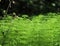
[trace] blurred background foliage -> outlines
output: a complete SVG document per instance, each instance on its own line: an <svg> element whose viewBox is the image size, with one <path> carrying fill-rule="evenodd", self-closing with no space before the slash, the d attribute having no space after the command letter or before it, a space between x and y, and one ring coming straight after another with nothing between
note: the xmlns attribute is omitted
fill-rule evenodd
<svg viewBox="0 0 60 46"><path fill-rule="evenodd" d="M8 14L12 14L13 16L13 13L16 13L18 17L18 14L23 15L21 14L26 14L30 16L37 15L41 13L44 13L42 14L46 13L51 12L55 13L60 12L60 0L0 0L0 16L1 16L3 11L5 10L7 13Z"/></svg>

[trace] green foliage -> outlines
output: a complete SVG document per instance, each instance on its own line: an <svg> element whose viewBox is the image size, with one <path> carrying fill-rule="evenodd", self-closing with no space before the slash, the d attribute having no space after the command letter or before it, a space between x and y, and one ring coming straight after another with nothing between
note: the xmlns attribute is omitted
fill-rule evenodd
<svg viewBox="0 0 60 46"><path fill-rule="evenodd" d="M8 16L2 20L0 20L0 45L3 46L56 46L60 45L60 36L59 38L60 34L60 15L54 13L51 13L47 14L47 16L45 16L41 14L37 16L35 16L31 19L33 20L30 20L26 18L25 17L27 16L23 16L23 18L21 17L17 17L13 19L13 17L9 16ZM56 15L57 15L57 16L56 17Z"/></svg>

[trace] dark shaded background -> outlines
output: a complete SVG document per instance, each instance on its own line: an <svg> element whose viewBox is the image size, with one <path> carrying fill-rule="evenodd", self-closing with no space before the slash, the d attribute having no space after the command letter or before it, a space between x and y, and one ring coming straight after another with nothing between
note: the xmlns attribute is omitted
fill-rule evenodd
<svg viewBox="0 0 60 46"><path fill-rule="evenodd" d="M18 15L18 14L27 14L28 15L31 16L31 15L37 15L41 13L44 14L44 13L48 13L48 12L54 12L54 13L60 12L60 0L2 0L0 1L0 17L2 15L2 11L5 10L7 11L7 14L13 14L14 11ZM11 5L9 6L9 4ZM11 3L11 4L10 3Z"/></svg>

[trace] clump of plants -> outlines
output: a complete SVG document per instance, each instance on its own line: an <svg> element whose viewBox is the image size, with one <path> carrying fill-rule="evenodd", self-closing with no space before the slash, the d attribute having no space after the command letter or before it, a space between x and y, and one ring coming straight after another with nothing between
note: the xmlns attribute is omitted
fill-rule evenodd
<svg viewBox="0 0 60 46"><path fill-rule="evenodd" d="M60 36L59 38L60 34L60 23L59 25L60 21L60 15L54 13L51 13L47 14L47 16L45 16L41 14L37 16L33 16L31 20L27 18L26 17L28 16L23 17L25 16L21 17L18 17L14 18L10 16L8 16L2 20L0 20L0 45L3 46L59 46L60 44ZM56 15L56 16L55 17L55 15Z"/></svg>

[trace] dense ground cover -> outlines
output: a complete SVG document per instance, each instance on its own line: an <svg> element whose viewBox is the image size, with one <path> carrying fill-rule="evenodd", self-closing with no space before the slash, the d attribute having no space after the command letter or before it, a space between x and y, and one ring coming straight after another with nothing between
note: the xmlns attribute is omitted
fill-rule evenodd
<svg viewBox="0 0 60 46"><path fill-rule="evenodd" d="M22 18L23 17L18 17L14 18L10 16L8 16L2 20L0 20L0 45L3 46L60 46L60 14L52 13L50 13L45 16L41 14L37 16L35 16L31 19L33 20L28 19L24 17Z"/></svg>

